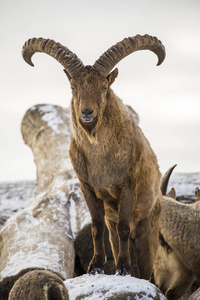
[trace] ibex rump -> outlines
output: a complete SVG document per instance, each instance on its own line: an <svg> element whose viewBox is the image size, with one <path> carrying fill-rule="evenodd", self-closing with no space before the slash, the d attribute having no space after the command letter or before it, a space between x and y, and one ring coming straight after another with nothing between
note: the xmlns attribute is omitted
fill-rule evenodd
<svg viewBox="0 0 200 300"><path fill-rule="evenodd" d="M94 255L88 269L89 273L102 273L105 257L103 238L105 222L109 230L109 234L116 265L116 269L119 274L125 275L131 273L131 259L129 251L129 239L135 239L138 271L141 278L150 279L158 242L159 224L159 217L161 208L160 175L156 157L149 144L128 109L110 88L118 74L117 68L110 72L116 64L126 56L136 51L146 49L153 51L158 57L158 65L162 63L165 57L165 49L161 42L155 37L137 35L137 36L125 39L110 48L91 66L84 66L80 59L67 48L53 41L41 38L28 40L23 47L23 56L26 62L32 65L31 56L36 52L44 52L58 60L64 67L72 88L71 114L72 124L70 155L74 169L80 181L81 188L91 214L92 222L92 232L94 248Z"/></svg>

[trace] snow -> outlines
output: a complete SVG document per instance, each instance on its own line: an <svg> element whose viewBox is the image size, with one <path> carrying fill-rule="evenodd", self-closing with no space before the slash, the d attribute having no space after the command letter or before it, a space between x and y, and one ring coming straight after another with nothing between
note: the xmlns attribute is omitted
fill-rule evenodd
<svg viewBox="0 0 200 300"><path fill-rule="evenodd" d="M76 238L77 229L76 222L76 215L77 215L76 211L76 207L75 200L74 202L72 195L69 200L70 212L70 222L72 229L72 237L74 241Z"/></svg>
<svg viewBox="0 0 200 300"><path fill-rule="evenodd" d="M58 128L58 124L62 124L64 122L60 119L61 120L57 120L59 119L55 120L55 116L53 112L51 112L44 114L44 116L42 118L42 120L47 122L49 127L51 127L56 133L60 133L59 129Z"/></svg>
<svg viewBox="0 0 200 300"><path fill-rule="evenodd" d="M155 299L159 291L155 286L148 281L139 279L129 276L105 275L90 275L86 274L75 278L69 279L64 282L68 290L70 300L71 299L85 299L89 300L104 299L109 299L109 297L115 297L119 294L123 293L127 294L127 297L123 299L134 299L128 295L132 293L138 293L135 299L139 300L151 298L149 299ZM160 292L160 299L167 299Z"/></svg>

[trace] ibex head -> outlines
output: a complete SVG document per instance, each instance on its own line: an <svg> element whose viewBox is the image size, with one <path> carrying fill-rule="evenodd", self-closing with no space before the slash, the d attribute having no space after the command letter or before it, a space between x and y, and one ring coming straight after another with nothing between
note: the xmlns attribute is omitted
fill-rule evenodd
<svg viewBox="0 0 200 300"><path fill-rule="evenodd" d="M116 69L112 70L116 64L129 54L139 50L152 50L158 57L158 66L162 63L165 57L165 49L161 42L157 38L146 35L143 36L137 35L134 37L129 37L114 45L110 48L95 62L93 66L84 66L81 60L72 52L66 47L50 39L36 38L29 39L24 45L22 50L22 54L25 61L32 66L31 56L36 52L43 52L53 57L62 65L71 85L73 97L73 105L75 112L77 124L92 134L98 127L102 118L102 115L105 109L111 86L118 74L118 70Z"/></svg>

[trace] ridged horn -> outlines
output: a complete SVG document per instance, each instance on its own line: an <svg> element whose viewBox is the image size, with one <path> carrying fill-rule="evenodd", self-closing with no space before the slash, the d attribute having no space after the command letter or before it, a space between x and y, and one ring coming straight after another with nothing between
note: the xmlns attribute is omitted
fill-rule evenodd
<svg viewBox="0 0 200 300"><path fill-rule="evenodd" d="M162 179L161 188L162 195L166 195L168 185L169 179L172 173L172 172L177 165L172 166L168 171L167 171Z"/></svg>
<svg viewBox="0 0 200 300"><path fill-rule="evenodd" d="M84 68L82 61L78 58L76 54L75 54L66 47L61 44L50 39L46 39L39 37L41 38L33 38L26 41L22 49L22 55L24 59L29 65L34 66L31 59L34 53L38 52L42 52L47 54L51 56L57 60L65 69L69 74L72 77L76 77L80 71Z"/></svg>
<svg viewBox="0 0 200 300"><path fill-rule="evenodd" d="M157 65L159 65L164 61L165 55L165 48L160 40L159 40L155 37L153 37L148 35L140 36L142 35L137 35L133 37L126 38L120 42L117 43L111 47L105 52L102 54L98 60L96 60L93 66L94 69L100 72L101 75L106 77L118 62L122 60L123 58L136 51L141 50L149 50L155 53L158 57L158 61Z"/></svg>

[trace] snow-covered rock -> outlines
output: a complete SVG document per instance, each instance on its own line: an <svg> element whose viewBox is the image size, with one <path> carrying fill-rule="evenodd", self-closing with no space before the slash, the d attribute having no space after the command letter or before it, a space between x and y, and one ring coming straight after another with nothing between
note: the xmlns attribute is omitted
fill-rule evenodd
<svg viewBox="0 0 200 300"><path fill-rule="evenodd" d="M146 299L164 300L166 299L164 295L160 292L161 291L148 281L136 278L129 276L105 275L88 275L82 275L82 276L66 280L64 283L68 290L70 300L80 299L83 300L95 300L99 299L120 300L148 300Z"/></svg>
<svg viewBox="0 0 200 300"><path fill-rule="evenodd" d="M68 153L70 137L70 123L68 110L65 110L58 106L44 105L39 105L28 110L23 119L22 124L22 131L25 143L32 149L37 170L37 190L36 197L32 199L28 206L13 215L9 218L1 229L0 234L0 289L7 287L8 289L21 274L32 269L50 269L64 279L73 277L74 273L75 252L74 249L74 240L78 231L86 224L90 222L90 216L80 191L78 180L73 171Z"/></svg>

